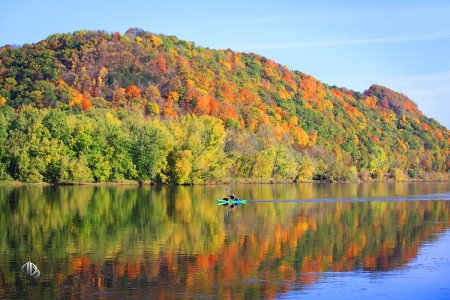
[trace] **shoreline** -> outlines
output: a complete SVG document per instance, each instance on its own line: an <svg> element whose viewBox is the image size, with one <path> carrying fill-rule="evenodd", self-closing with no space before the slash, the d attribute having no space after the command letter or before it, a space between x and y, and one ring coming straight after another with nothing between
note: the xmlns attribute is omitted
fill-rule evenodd
<svg viewBox="0 0 450 300"><path fill-rule="evenodd" d="M384 180L374 180L364 181L360 180L356 181L340 181L336 182L313 180L309 181L289 182L263 181L240 181L218 182L211 183L189 184L172 184L150 183L143 183L135 181L113 182L90 182L68 183L29 182L13 181L0 181L0 186L206 186L219 185L240 184L244 185L251 184L272 185L291 184L355 184L378 183L403 183L426 182L450 182L450 178L445 179L419 179L397 180L390 179Z"/></svg>

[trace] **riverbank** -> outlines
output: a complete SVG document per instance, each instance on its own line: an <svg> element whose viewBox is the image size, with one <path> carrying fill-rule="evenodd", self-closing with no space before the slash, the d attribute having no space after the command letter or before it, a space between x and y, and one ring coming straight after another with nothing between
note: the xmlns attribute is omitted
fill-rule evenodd
<svg viewBox="0 0 450 300"><path fill-rule="evenodd" d="M352 181L342 181L316 180L291 182L285 181L266 181L244 180L217 182L209 182L198 184L172 184L141 182L130 180L126 181L108 182L85 182L63 183L33 182L9 181L0 181L0 185L21 186L27 185L34 186L70 186L74 185L93 186L143 186L147 185L160 186L173 186L180 185L178 186L199 185L213 185L236 184L273 184L318 183L328 183L332 184L339 183L395 183L402 182L406 183L413 182L443 182L450 181L450 174L445 174L439 173L439 175L433 174L428 174L423 178L410 178L402 180L396 180L392 178L378 179L362 180L360 179Z"/></svg>

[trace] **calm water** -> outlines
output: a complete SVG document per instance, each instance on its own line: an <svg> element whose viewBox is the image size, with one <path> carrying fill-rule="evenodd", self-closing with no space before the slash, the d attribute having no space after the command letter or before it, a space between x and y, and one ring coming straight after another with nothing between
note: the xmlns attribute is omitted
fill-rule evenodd
<svg viewBox="0 0 450 300"><path fill-rule="evenodd" d="M0 186L0 298L33 298L38 299L61 298L116 299L227 298L240 299L281 298L359 298L450 299L450 183L413 183L408 184L346 184L246 185L230 186L240 198L255 200L232 209L216 205L214 200L224 196L224 186L168 187L30 187ZM34 262L42 273L38 279L31 279L19 270L26 261Z"/></svg>

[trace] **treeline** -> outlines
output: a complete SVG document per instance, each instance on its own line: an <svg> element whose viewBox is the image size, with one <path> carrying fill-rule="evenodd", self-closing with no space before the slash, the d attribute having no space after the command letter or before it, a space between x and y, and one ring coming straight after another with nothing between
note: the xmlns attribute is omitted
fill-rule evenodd
<svg viewBox="0 0 450 300"><path fill-rule="evenodd" d="M190 184L213 183L229 181L254 182L288 182L317 180L342 181L369 180L387 172L398 181L407 178L402 170L394 168L395 162L382 155L385 160L380 162L378 156L368 158L367 164L371 169L359 169L353 165L347 165L333 152L318 146L302 149L296 147L290 136L277 137L276 128L271 125L261 126L254 134L239 128L226 127L221 119L206 115L198 116L189 114L176 119L165 119L147 116L139 109L121 109L117 111L106 109L95 109L85 112L80 109L40 109L25 105L17 111L8 106L2 106L0 110L0 181L15 180L26 182L75 183L84 182L114 182L133 181L157 183ZM424 177L420 170L411 170L407 173L412 177Z"/></svg>

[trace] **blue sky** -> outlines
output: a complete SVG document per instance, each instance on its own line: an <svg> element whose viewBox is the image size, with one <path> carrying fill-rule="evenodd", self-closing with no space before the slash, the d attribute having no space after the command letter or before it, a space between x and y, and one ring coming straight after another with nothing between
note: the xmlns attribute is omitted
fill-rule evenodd
<svg viewBox="0 0 450 300"><path fill-rule="evenodd" d="M0 19L0 45L38 42L53 33L69 32L81 29L99 29L124 32L131 27L138 27L151 32L175 35L182 39L193 41L198 45L214 48L227 48L247 52L254 52L268 57L289 67L312 75L326 83L363 91L374 83L382 84L409 96L427 116L433 117L450 129L450 1L418 1L414 0L404 1L289 1L131 1L22 1L3 1Z"/></svg>

